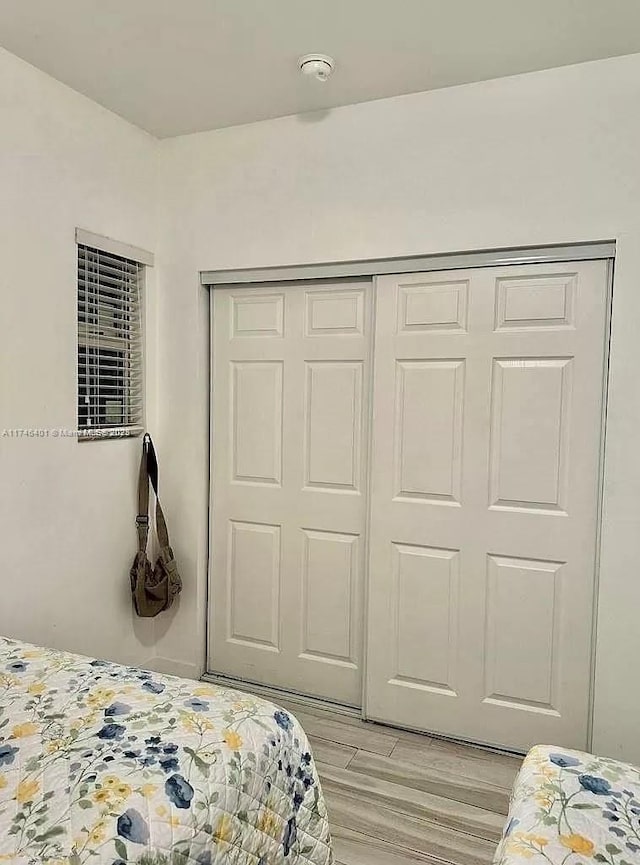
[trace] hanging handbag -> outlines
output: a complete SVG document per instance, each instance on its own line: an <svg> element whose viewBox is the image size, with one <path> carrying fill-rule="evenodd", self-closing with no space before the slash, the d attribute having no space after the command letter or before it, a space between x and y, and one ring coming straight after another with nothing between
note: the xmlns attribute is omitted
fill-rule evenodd
<svg viewBox="0 0 640 865"><path fill-rule="evenodd" d="M182 590L182 583L170 543L165 519L158 496L158 463L153 443L150 434L145 434L143 438L138 487L138 513L136 520L138 539L138 550L130 571L131 590L136 612L140 617L154 617L171 606L175 597ZM154 568L149 560L146 553L149 531L149 481L153 488L156 502L155 511L156 533L159 546L159 552Z"/></svg>

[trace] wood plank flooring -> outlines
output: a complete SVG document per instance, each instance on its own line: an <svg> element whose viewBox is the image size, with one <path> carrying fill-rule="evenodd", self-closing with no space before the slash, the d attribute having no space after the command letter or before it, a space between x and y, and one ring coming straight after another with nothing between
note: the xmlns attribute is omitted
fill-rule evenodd
<svg viewBox="0 0 640 865"><path fill-rule="evenodd" d="M292 700L278 701L298 718L310 739L329 813L337 865L414 865L419 862L434 865L490 865L504 824L511 787L521 762L519 757L363 722L357 718L297 703Z"/></svg>

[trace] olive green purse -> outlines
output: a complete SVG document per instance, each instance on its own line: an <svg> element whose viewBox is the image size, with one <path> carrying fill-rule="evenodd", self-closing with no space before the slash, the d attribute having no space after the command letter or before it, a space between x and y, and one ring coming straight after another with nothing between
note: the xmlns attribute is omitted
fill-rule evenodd
<svg viewBox="0 0 640 865"><path fill-rule="evenodd" d="M143 438L138 487L138 513L136 520L138 539L138 550L130 571L131 590L136 613L141 617L154 617L171 606L175 598L182 589L182 583L170 543L166 522L158 496L158 463L153 443L150 434L145 434ZM149 482L151 482L155 496L155 520L159 551L156 563L152 566L146 552L149 532Z"/></svg>

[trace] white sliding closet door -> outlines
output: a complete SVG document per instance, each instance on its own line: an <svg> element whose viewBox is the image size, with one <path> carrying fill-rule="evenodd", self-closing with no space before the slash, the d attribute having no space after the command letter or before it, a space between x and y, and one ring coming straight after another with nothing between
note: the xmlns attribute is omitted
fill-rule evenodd
<svg viewBox="0 0 640 865"><path fill-rule="evenodd" d="M272 284L213 290L212 312L212 442L210 670L253 681L360 706L361 698L365 500L367 481L368 354L371 280Z"/></svg>
<svg viewBox="0 0 640 865"><path fill-rule="evenodd" d="M594 261L564 264L516 266L382 277L375 281L376 307L366 703L368 717L448 735L523 749L540 740L568 746L586 746L588 728L607 285L607 263Z"/></svg>

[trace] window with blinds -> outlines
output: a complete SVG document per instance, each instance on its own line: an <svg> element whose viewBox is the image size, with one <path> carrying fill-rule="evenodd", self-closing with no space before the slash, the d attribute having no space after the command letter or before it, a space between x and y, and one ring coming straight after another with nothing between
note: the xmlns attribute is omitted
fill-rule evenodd
<svg viewBox="0 0 640 865"><path fill-rule="evenodd" d="M79 437L88 438L138 434L143 427L143 396L142 291L145 266L136 261L78 243L78 267L77 271L78 293L78 395L77 416Z"/></svg>

